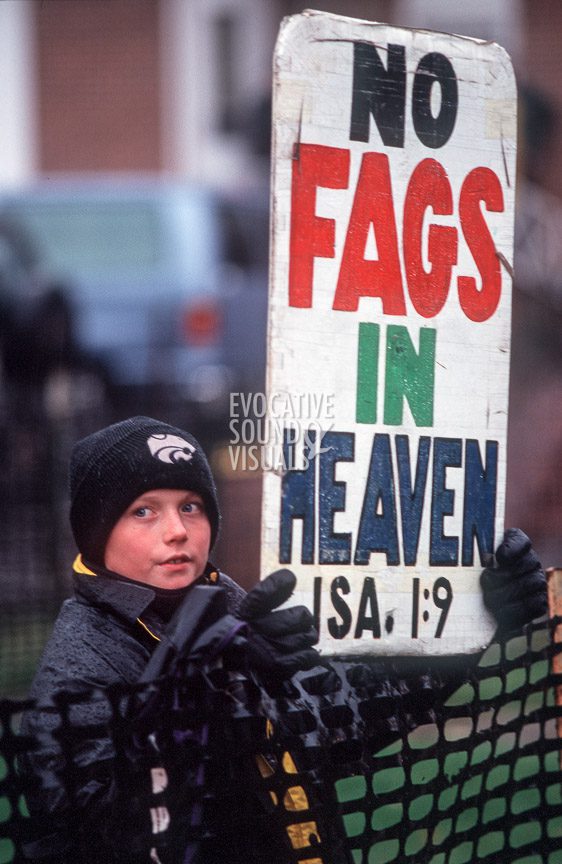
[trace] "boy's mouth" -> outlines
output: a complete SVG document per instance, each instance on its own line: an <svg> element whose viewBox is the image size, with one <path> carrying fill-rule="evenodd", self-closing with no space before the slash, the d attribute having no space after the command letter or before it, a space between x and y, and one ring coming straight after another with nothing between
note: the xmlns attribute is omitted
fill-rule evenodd
<svg viewBox="0 0 562 864"><path fill-rule="evenodd" d="M162 562L163 565L179 565L189 563L191 562L191 558L187 555L176 555L178 556L173 556L167 559Z"/></svg>

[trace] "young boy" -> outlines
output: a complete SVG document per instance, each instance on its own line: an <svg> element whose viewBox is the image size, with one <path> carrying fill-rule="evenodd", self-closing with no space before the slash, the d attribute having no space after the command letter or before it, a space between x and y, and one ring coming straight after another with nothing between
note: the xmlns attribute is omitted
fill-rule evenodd
<svg viewBox="0 0 562 864"><path fill-rule="evenodd" d="M94 847L97 861L114 861L107 836L114 784L114 748L109 734L84 733L71 756L80 771L77 799L85 821L79 825L60 778L67 759L55 734L60 718L51 701L60 691L92 691L92 699L78 700L69 711L72 729L102 727L109 720L107 700L96 698L96 689L133 684L140 679L171 618L195 585L211 585L224 590L228 614L242 613L245 591L208 561L219 530L220 516L214 480L204 452L190 434L148 417L134 417L96 432L74 445L70 468L70 521L79 553L74 564L74 597L63 604L29 693L42 709L25 713L21 732L40 737L40 750L22 758L23 773L44 787L28 793L33 833L24 850L31 860L66 862L88 861ZM283 574L269 583L269 596L264 599L262 585L247 596L255 622L243 624L252 632L246 643L246 663L281 678L315 664L318 656L311 646L317 639L310 613L301 606L269 613L291 593ZM273 621L275 633L269 637L266 622ZM91 834L96 823L100 834ZM135 861L149 860L139 854Z"/></svg>
<svg viewBox="0 0 562 864"><path fill-rule="evenodd" d="M79 553L74 565L75 596L64 603L29 693L38 706L24 715L22 731L39 739L39 748L22 759L23 774L31 781L28 796L33 832L25 848L29 860L61 864L85 862L161 861L147 843L142 820L137 825L133 798L123 806L123 787L118 793L116 752L108 727L112 716L106 693L115 685L133 685L143 677L158 645L165 646L174 613L193 607L196 586L214 586L225 595L225 614L219 619L217 645L228 646L242 626L245 634L236 657L243 671L256 672L260 680L282 680L317 664L320 658L312 647L317 637L310 613L303 606L274 611L290 595L295 579L286 571L270 576L248 594L209 563L209 555L218 534L220 518L215 486L208 462L198 442L188 433L151 418L134 417L92 434L75 445L70 465L71 525ZM497 551L498 567L483 571L484 600L502 624L520 626L546 610L544 573L523 532L510 531ZM67 710L65 730L58 736L61 713L57 693L88 692L89 698L78 698ZM381 664L366 664L360 675L378 683L389 673ZM285 859L272 838L266 862L294 861L288 853ZM257 852L247 853L241 860L262 860ZM182 855L171 861L211 860ZM318 853L312 860L326 862Z"/></svg>

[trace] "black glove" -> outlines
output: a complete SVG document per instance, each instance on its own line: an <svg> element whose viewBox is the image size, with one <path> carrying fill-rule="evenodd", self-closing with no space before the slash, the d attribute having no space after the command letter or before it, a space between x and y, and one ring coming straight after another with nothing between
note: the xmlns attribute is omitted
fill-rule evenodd
<svg viewBox="0 0 562 864"><path fill-rule="evenodd" d="M314 624L312 613L304 606L295 606L273 612L292 595L296 582L295 574L286 569L281 569L269 575L246 595L237 613L238 617L247 623L247 637L246 656L248 667L273 680L289 679L295 672L313 667L320 662L320 654L312 647L318 640L318 634Z"/></svg>
<svg viewBox="0 0 562 864"><path fill-rule="evenodd" d="M496 564L488 566L483 570L480 579L485 607L494 615L500 630L518 630L525 624L546 613L548 606L545 573L527 535L519 529L511 528L506 531L502 542L496 551Z"/></svg>

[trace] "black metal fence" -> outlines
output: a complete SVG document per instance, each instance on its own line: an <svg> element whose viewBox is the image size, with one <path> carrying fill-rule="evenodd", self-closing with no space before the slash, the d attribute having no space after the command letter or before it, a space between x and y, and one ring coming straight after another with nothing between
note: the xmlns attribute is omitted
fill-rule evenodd
<svg viewBox="0 0 562 864"><path fill-rule="evenodd" d="M552 640L560 617L528 626L526 633L492 645L456 691L440 685L431 676L420 679L415 687L395 673L384 675L360 663L336 664L331 671L303 673L286 691L274 693L237 674L235 682L220 669L202 674L188 666L159 682L159 711L155 713L160 755L137 749L131 761L130 704L120 693L95 693L95 700L107 699L106 719L98 734L112 737L121 771L119 780L129 814L118 830L137 825L148 846L160 854L180 839L182 847L195 842L222 850L221 856L204 860L240 860L225 853L252 838L250 862L348 864L472 864L479 861L507 864L559 864L562 859L561 707L556 704L555 691L562 681L551 669L561 647ZM0 701L0 862L22 862L20 842L28 823L23 784L15 765L18 755L37 746L33 740L23 740L17 732L21 703ZM60 723L53 733L67 757L73 735L72 704L93 694L72 694L57 699ZM71 800L81 769L66 758L61 761L59 779ZM164 809L173 814L156 829L151 814ZM170 780L156 788L148 780L154 771Z"/></svg>
<svg viewBox="0 0 562 864"><path fill-rule="evenodd" d="M20 696L25 694L41 651L61 601L69 593L72 558L75 552L68 524L67 468L71 446L76 439L100 427L109 417L109 407L97 380L88 375L62 371L35 385L0 388L0 495L2 502L2 516L0 520L0 696Z"/></svg>

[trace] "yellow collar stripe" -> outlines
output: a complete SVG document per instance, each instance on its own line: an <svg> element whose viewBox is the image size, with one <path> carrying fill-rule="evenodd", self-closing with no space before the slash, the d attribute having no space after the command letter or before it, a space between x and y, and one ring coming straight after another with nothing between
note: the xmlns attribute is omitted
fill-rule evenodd
<svg viewBox="0 0 562 864"><path fill-rule="evenodd" d="M151 631L145 623L139 618L135 619L144 629L149 635L157 641L159 642L162 640L155 633Z"/></svg>
<svg viewBox="0 0 562 864"><path fill-rule="evenodd" d="M73 568L74 572L87 575L96 576L96 573L88 568L84 563L81 554L78 554L75 559L73 564Z"/></svg>

